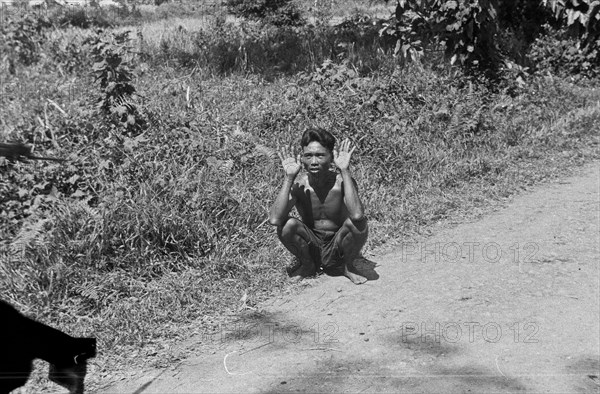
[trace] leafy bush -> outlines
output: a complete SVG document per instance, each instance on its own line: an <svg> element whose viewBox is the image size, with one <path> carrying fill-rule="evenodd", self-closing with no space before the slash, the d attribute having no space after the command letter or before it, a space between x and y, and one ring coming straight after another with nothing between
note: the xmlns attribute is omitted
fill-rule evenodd
<svg viewBox="0 0 600 394"><path fill-rule="evenodd" d="M197 17L204 17L208 14L212 14L216 11L210 3L202 2L197 2L163 1L156 9L153 16L149 19L154 19L183 18L196 16Z"/></svg>
<svg viewBox="0 0 600 394"><path fill-rule="evenodd" d="M550 0L547 4L554 13L556 18L561 24L561 28L553 30L546 27L549 33L538 40L532 49L530 57L535 62L539 62L540 67L548 69L561 73L579 74L589 77L593 77L599 75L600 61L600 2L587 0L579 1L562 1Z"/></svg>
<svg viewBox="0 0 600 394"><path fill-rule="evenodd" d="M457 0L437 0L433 1L417 0L406 0L397 2L395 14L381 33L394 36L398 39L395 53L403 62L407 60L418 61L426 47L443 45L447 57L452 64L457 63L463 65L469 70L479 70L495 72L499 65L498 49L494 40L497 30L496 10L492 0L482 0L465 1Z"/></svg>
<svg viewBox="0 0 600 394"><path fill-rule="evenodd" d="M503 0L498 2L498 22L501 28L510 31L521 39L525 45L531 44L539 35L544 33L543 25L550 23L556 23L553 11L541 1L515 0Z"/></svg>
<svg viewBox="0 0 600 394"><path fill-rule="evenodd" d="M97 105L100 110L107 114L111 114L113 119L117 120L126 127L129 132L137 132L146 127L146 123L140 112L137 101L136 88L132 83L133 77L133 68L132 64L133 54L130 45L129 30L122 33L114 33L110 36L103 36L99 34L89 39L87 43L91 49L91 54L94 60L93 71L96 81L99 85L101 92Z"/></svg>
<svg viewBox="0 0 600 394"><path fill-rule="evenodd" d="M523 54L534 39L542 33L544 23L552 23L554 27L564 27L563 36L567 40L567 31L573 39L574 49L563 51L568 59L561 60L571 64L570 68L575 72L581 71L588 73L590 67L595 67L597 54L600 50L597 43L600 39L600 2L587 0L579 1L550 0L541 3L516 0L507 0L498 2L493 0L402 0L397 3L395 15L381 33L395 36L398 40L395 53L402 61L419 59L425 48L442 44L447 57L453 65L456 61L470 70L488 72L488 76L497 77L506 55L522 64L526 61Z"/></svg>
<svg viewBox="0 0 600 394"><path fill-rule="evenodd" d="M85 44L90 37L96 34L93 30L73 30L69 33L64 34L59 30L50 33L43 47L43 51L53 60L46 66L52 68L59 68L69 74L80 75L80 73L91 68L93 62L90 58L89 48Z"/></svg>
<svg viewBox="0 0 600 394"><path fill-rule="evenodd" d="M544 73L548 71L556 75L565 76L569 76L577 75L582 77L595 78L600 76L600 38L583 49L579 40L569 35L565 29L554 30L548 27L548 34L542 36L533 43L528 53L528 59L537 71Z"/></svg>
<svg viewBox="0 0 600 394"><path fill-rule="evenodd" d="M298 26L304 23L301 13L298 7L294 4L292 0L227 0L227 7L232 14L249 19L257 20L277 26Z"/></svg>
<svg viewBox="0 0 600 394"><path fill-rule="evenodd" d="M51 25L47 18L41 17L30 13L26 13L10 20L6 23L0 24L0 56L7 59L12 62L16 61L24 65L29 65L36 62L39 58L39 48L44 40L44 29Z"/></svg>
<svg viewBox="0 0 600 394"><path fill-rule="evenodd" d="M106 11L102 8L98 7L91 8L93 7L61 7L53 9L50 19L56 26L63 28L69 26L86 29L91 27L102 28L106 28L111 27L115 19L109 15L110 11Z"/></svg>

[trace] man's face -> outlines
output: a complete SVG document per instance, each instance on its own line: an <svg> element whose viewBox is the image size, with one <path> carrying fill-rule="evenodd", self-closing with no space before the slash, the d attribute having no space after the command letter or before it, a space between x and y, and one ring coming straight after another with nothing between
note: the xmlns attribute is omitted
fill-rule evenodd
<svg viewBox="0 0 600 394"><path fill-rule="evenodd" d="M329 170L333 157L330 151L318 142L312 140L303 150L302 161L306 170L312 174L323 173Z"/></svg>

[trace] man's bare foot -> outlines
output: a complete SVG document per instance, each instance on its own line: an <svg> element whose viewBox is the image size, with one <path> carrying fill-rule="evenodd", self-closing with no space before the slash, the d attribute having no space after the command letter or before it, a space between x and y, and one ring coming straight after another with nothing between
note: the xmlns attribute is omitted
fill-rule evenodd
<svg viewBox="0 0 600 394"><path fill-rule="evenodd" d="M311 261L303 261L300 267L294 271L288 273L292 281L300 281L305 278L315 276L316 274L316 269L315 264Z"/></svg>
<svg viewBox="0 0 600 394"><path fill-rule="evenodd" d="M302 262L296 257L294 257L288 266L285 268L287 273L290 277L294 275L294 272L298 270L302 265Z"/></svg>
<svg viewBox="0 0 600 394"><path fill-rule="evenodd" d="M358 274L354 273L349 270L347 266L344 266L344 276L345 276L350 279L353 283L358 285L367 282L367 278L364 277Z"/></svg>

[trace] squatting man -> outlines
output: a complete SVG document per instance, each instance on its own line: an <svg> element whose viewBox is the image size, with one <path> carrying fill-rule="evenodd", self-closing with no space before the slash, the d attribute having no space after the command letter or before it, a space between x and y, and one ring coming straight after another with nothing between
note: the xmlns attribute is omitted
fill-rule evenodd
<svg viewBox="0 0 600 394"><path fill-rule="evenodd" d="M296 156L293 148L281 147L279 154L285 173L284 182L269 213L269 223L277 227L277 233L281 242L296 258L294 263L287 267L288 273L294 280L312 276L321 271L334 275L342 274L356 284L366 283L366 278L353 271L352 263L367 240L368 228L363 206L359 197L356 181L352 178L349 167L351 155L355 149L347 138L340 144L338 150L334 150L335 140L334 136L324 129L310 128L303 133L301 140L301 153ZM295 205L301 220L288 216ZM306 171L301 173L302 165Z"/></svg>

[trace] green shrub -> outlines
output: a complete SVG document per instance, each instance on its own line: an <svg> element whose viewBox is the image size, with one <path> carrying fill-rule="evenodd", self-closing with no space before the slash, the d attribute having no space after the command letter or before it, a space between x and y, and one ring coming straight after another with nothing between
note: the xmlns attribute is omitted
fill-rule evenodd
<svg viewBox="0 0 600 394"><path fill-rule="evenodd" d="M63 34L59 29L50 34L43 47L43 50L52 61L48 64L48 68L59 68L69 74L78 75L85 70L89 70L93 63L90 57L89 51L85 44L89 38L96 34L91 30L77 30L73 29L68 33Z"/></svg>
<svg viewBox="0 0 600 394"><path fill-rule="evenodd" d="M53 24L61 28L69 26L85 29L93 27L100 28L107 28L112 26L115 19L108 13L110 12L98 7L93 8L89 7L60 7L53 9L51 14L49 17Z"/></svg>
<svg viewBox="0 0 600 394"><path fill-rule="evenodd" d="M562 29L555 30L547 27L548 33L538 38L532 45L527 55L530 63L537 71L544 73L549 70L553 75L566 76L572 76L576 75L581 77L594 78L600 76L600 38L594 43L590 43L587 48L581 48L582 43L576 38L571 36L566 30Z"/></svg>
<svg viewBox="0 0 600 394"><path fill-rule="evenodd" d="M49 27L50 23L47 18L36 15L32 13L26 13L10 19L5 23L0 24L0 56L7 59L12 62L16 61L24 65L29 65L35 63L39 58L39 49L45 38L45 28Z"/></svg>
<svg viewBox="0 0 600 394"><path fill-rule="evenodd" d="M516 0L503 0L499 2L498 11L498 21L502 29L510 31L514 35L520 38L527 47L530 44L544 32L543 26L548 23L558 23L554 20L552 10L540 1Z"/></svg>
<svg viewBox="0 0 600 394"><path fill-rule="evenodd" d="M155 9L156 16L160 19L173 18L177 17L181 18L195 16L206 16L205 12L213 7L205 2L192 2L170 1L164 1Z"/></svg>
<svg viewBox="0 0 600 394"><path fill-rule="evenodd" d="M110 35L102 35L101 31L95 36L89 38L86 43L90 50L94 63L92 67L92 71L100 89L100 92L96 107L118 124L124 125L128 133L138 133L147 127L147 122L141 112L135 87L132 82L134 77L133 70L133 52L128 30L122 33L114 33Z"/></svg>
<svg viewBox="0 0 600 394"><path fill-rule="evenodd" d="M257 20L277 26L298 26L304 23L300 10L291 0L228 0L227 3L228 10L233 14L237 16L253 20Z"/></svg>

